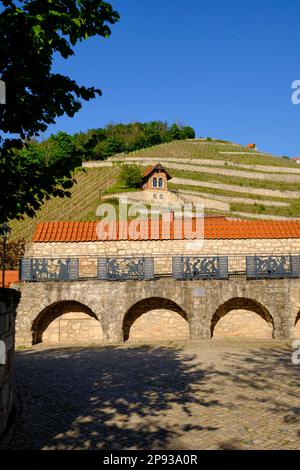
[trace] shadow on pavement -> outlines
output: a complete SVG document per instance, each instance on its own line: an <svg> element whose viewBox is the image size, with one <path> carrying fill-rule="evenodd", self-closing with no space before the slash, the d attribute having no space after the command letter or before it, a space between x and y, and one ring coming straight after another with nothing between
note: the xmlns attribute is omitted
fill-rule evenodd
<svg viewBox="0 0 300 470"><path fill-rule="evenodd" d="M14 436L9 440L5 439L0 445L0 449L119 449L200 449L203 436L221 449L234 449L243 448L242 439L235 427L230 436L224 427L224 417L243 410L261 408L270 421L278 417L297 436L300 413L299 397L300 387L299 375L300 369L291 364L291 349L274 346L257 348L221 348L218 353L218 344L211 342L209 346L202 348L161 346L89 348L62 348L21 351L16 354L16 390L22 401L22 412L17 421ZM206 409L211 409L211 422L203 418ZM196 443L188 441L196 432L199 439ZM257 414L257 426L261 426L261 415ZM213 352L217 358L209 356Z"/></svg>

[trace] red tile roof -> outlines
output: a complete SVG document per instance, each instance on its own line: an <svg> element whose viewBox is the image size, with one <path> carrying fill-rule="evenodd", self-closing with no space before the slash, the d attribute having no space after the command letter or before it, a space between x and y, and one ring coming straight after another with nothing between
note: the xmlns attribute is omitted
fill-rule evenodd
<svg viewBox="0 0 300 470"><path fill-rule="evenodd" d="M148 166L144 172L143 175L143 177L147 177L153 170L155 167L151 166Z"/></svg>
<svg viewBox="0 0 300 470"><path fill-rule="evenodd" d="M300 238L300 220L275 221L263 220L229 220L225 218L211 217L205 217L204 222L204 235L205 239L279 239ZM33 240L36 243L61 242L78 242L101 241L101 237L97 236L97 222L62 222L47 222L37 224L36 230ZM147 220L143 229L143 236L139 239L157 240L174 239L174 221L170 225L170 237L163 234L163 222L160 220L159 228L157 232L151 232L151 220ZM129 240L135 238L130 238L123 229L127 227L117 221L116 226L116 237L109 236L108 240ZM195 228L195 218L193 221L193 228ZM185 235L180 238L187 238Z"/></svg>
<svg viewBox="0 0 300 470"><path fill-rule="evenodd" d="M152 174L155 170L160 171L166 172L165 173L166 175L168 180L171 179L171 176L166 170L160 163L156 164L157 165L147 167L143 175L143 178L146 178Z"/></svg>
<svg viewBox="0 0 300 470"><path fill-rule="evenodd" d="M6 270L5 273L5 287L9 288L13 283L18 283L19 281L19 271L17 270Z"/></svg>

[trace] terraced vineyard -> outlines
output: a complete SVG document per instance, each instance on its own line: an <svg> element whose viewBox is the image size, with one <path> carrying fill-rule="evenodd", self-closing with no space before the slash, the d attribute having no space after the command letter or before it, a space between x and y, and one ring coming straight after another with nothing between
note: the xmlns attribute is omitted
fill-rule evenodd
<svg viewBox="0 0 300 470"><path fill-rule="evenodd" d="M300 167L290 160L255 151L238 144L195 140L193 141L178 141L149 148L128 154L123 154L112 157L106 161L97 163L98 167L87 168L85 173L77 170L76 177L77 183L72 190L71 198L56 198L46 202L34 220L27 218L22 221L12 222L13 237L31 239L36 223L42 221L75 220L94 220L96 207L105 193L113 198L114 192L125 191L116 183L120 169L118 163L139 163L142 168L160 162L168 169L172 177L169 188L180 192L185 199L195 203L202 201L206 207L206 212L244 218L273 218L300 217Z"/></svg>
<svg viewBox="0 0 300 470"><path fill-rule="evenodd" d="M300 217L300 169L298 165L289 159L273 156L269 154L253 150L238 144L199 140L195 139L194 141L178 141L149 148L126 155L119 155L110 159L112 161L139 163L144 167L159 162L165 166L173 177L170 183L170 189L177 190L191 201L199 202L199 197L211 208L207 212L243 217L264 218L273 218ZM226 209L220 211L220 202L226 205ZM212 201L216 201L214 211Z"/></svg>
<svg viewBox="0 0 300 470"><path fill-rule="evenodd" d="M96 208L101 201L102 195L109 187L115 183L119 172L119 168L115 167L102 168L83 171L77 171L75 176L77 183L71 190L71 198L54 198L46 202L42 208L38 213L35 219L31 219L27 217L23 220L19 221L12 222L12 238L24 238L29 241L32 237L37 223L44 221L50 221L69 220L73 221L88 220L94 220Z"/></svg>
<svg viewBox="0 0 300 470"><path fill-rule="evenodd" d="M174 141L170 143L163 144L134 152L129 154L130 158L135 157L146 159L152 158L157 159L166 158L180 161L188 159L225 160L237 164L259 165L277 167L284 167L295 168L296 164L287 159L278 158L266 153L253 150L239 144L215 142L209 142L196 139L192 141Z"/></svg>

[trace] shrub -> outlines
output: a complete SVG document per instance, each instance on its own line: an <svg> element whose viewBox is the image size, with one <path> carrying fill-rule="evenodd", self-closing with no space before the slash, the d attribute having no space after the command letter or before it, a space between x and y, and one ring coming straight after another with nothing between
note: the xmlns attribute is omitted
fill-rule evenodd
<svg viewBox="0 0 300 470"><path fill-rule="evenodd" d="M19 258L24 255L25 247L25 239L9 240L11 239L9 239L6 246L6 269L17 269L18 267L19 262ZM0 242L0 267L2 270L3 256L3 244L1 240Z"/></svg>
<svg viewBox="0 0 300 470"><path fill-rule="evenodd" d="M133 165L129 165L123 164L122 167L120 175L120 180L125 184L127 188L137 188L141 187L142 183L143 176L141 170L141 169L138 165L134 164Z"/></svg>
<svg viewBox="0 0 300 470"><path fill-rule="evenodd" d="M189 126L185 126L180 129L180 133L181 139L194 139L195 137L195 132L193 128Z"/></svg>

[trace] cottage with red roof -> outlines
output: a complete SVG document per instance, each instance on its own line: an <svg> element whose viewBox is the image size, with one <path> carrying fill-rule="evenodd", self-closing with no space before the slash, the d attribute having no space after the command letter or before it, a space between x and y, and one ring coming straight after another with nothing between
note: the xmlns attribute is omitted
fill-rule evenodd
<svg viewBox="0 0 300 470"><path fill-rule="evenodd" d="M155 165L146 169L143 176L143 189L153 191L155 192L160 191L167 191L167 181L171 179L170 175L160 163Z"/></svg>
<svg viewBox="0 0 300 470"><path fill-rule="evenodd" d="M247 148L257 151L257 145L254 143L250 143L252 144L248 144L247 147Z"/></svg>
<svg viewBox="0 0 300 470"><path fill-rule="evenodd" d="M143 191L148 193L147 199L152 201L161 202L166 202L169 200L167 182L171 179L171 175L167 171L160 163L146 169L143 176L143 183L142 187Z"/></svg>

